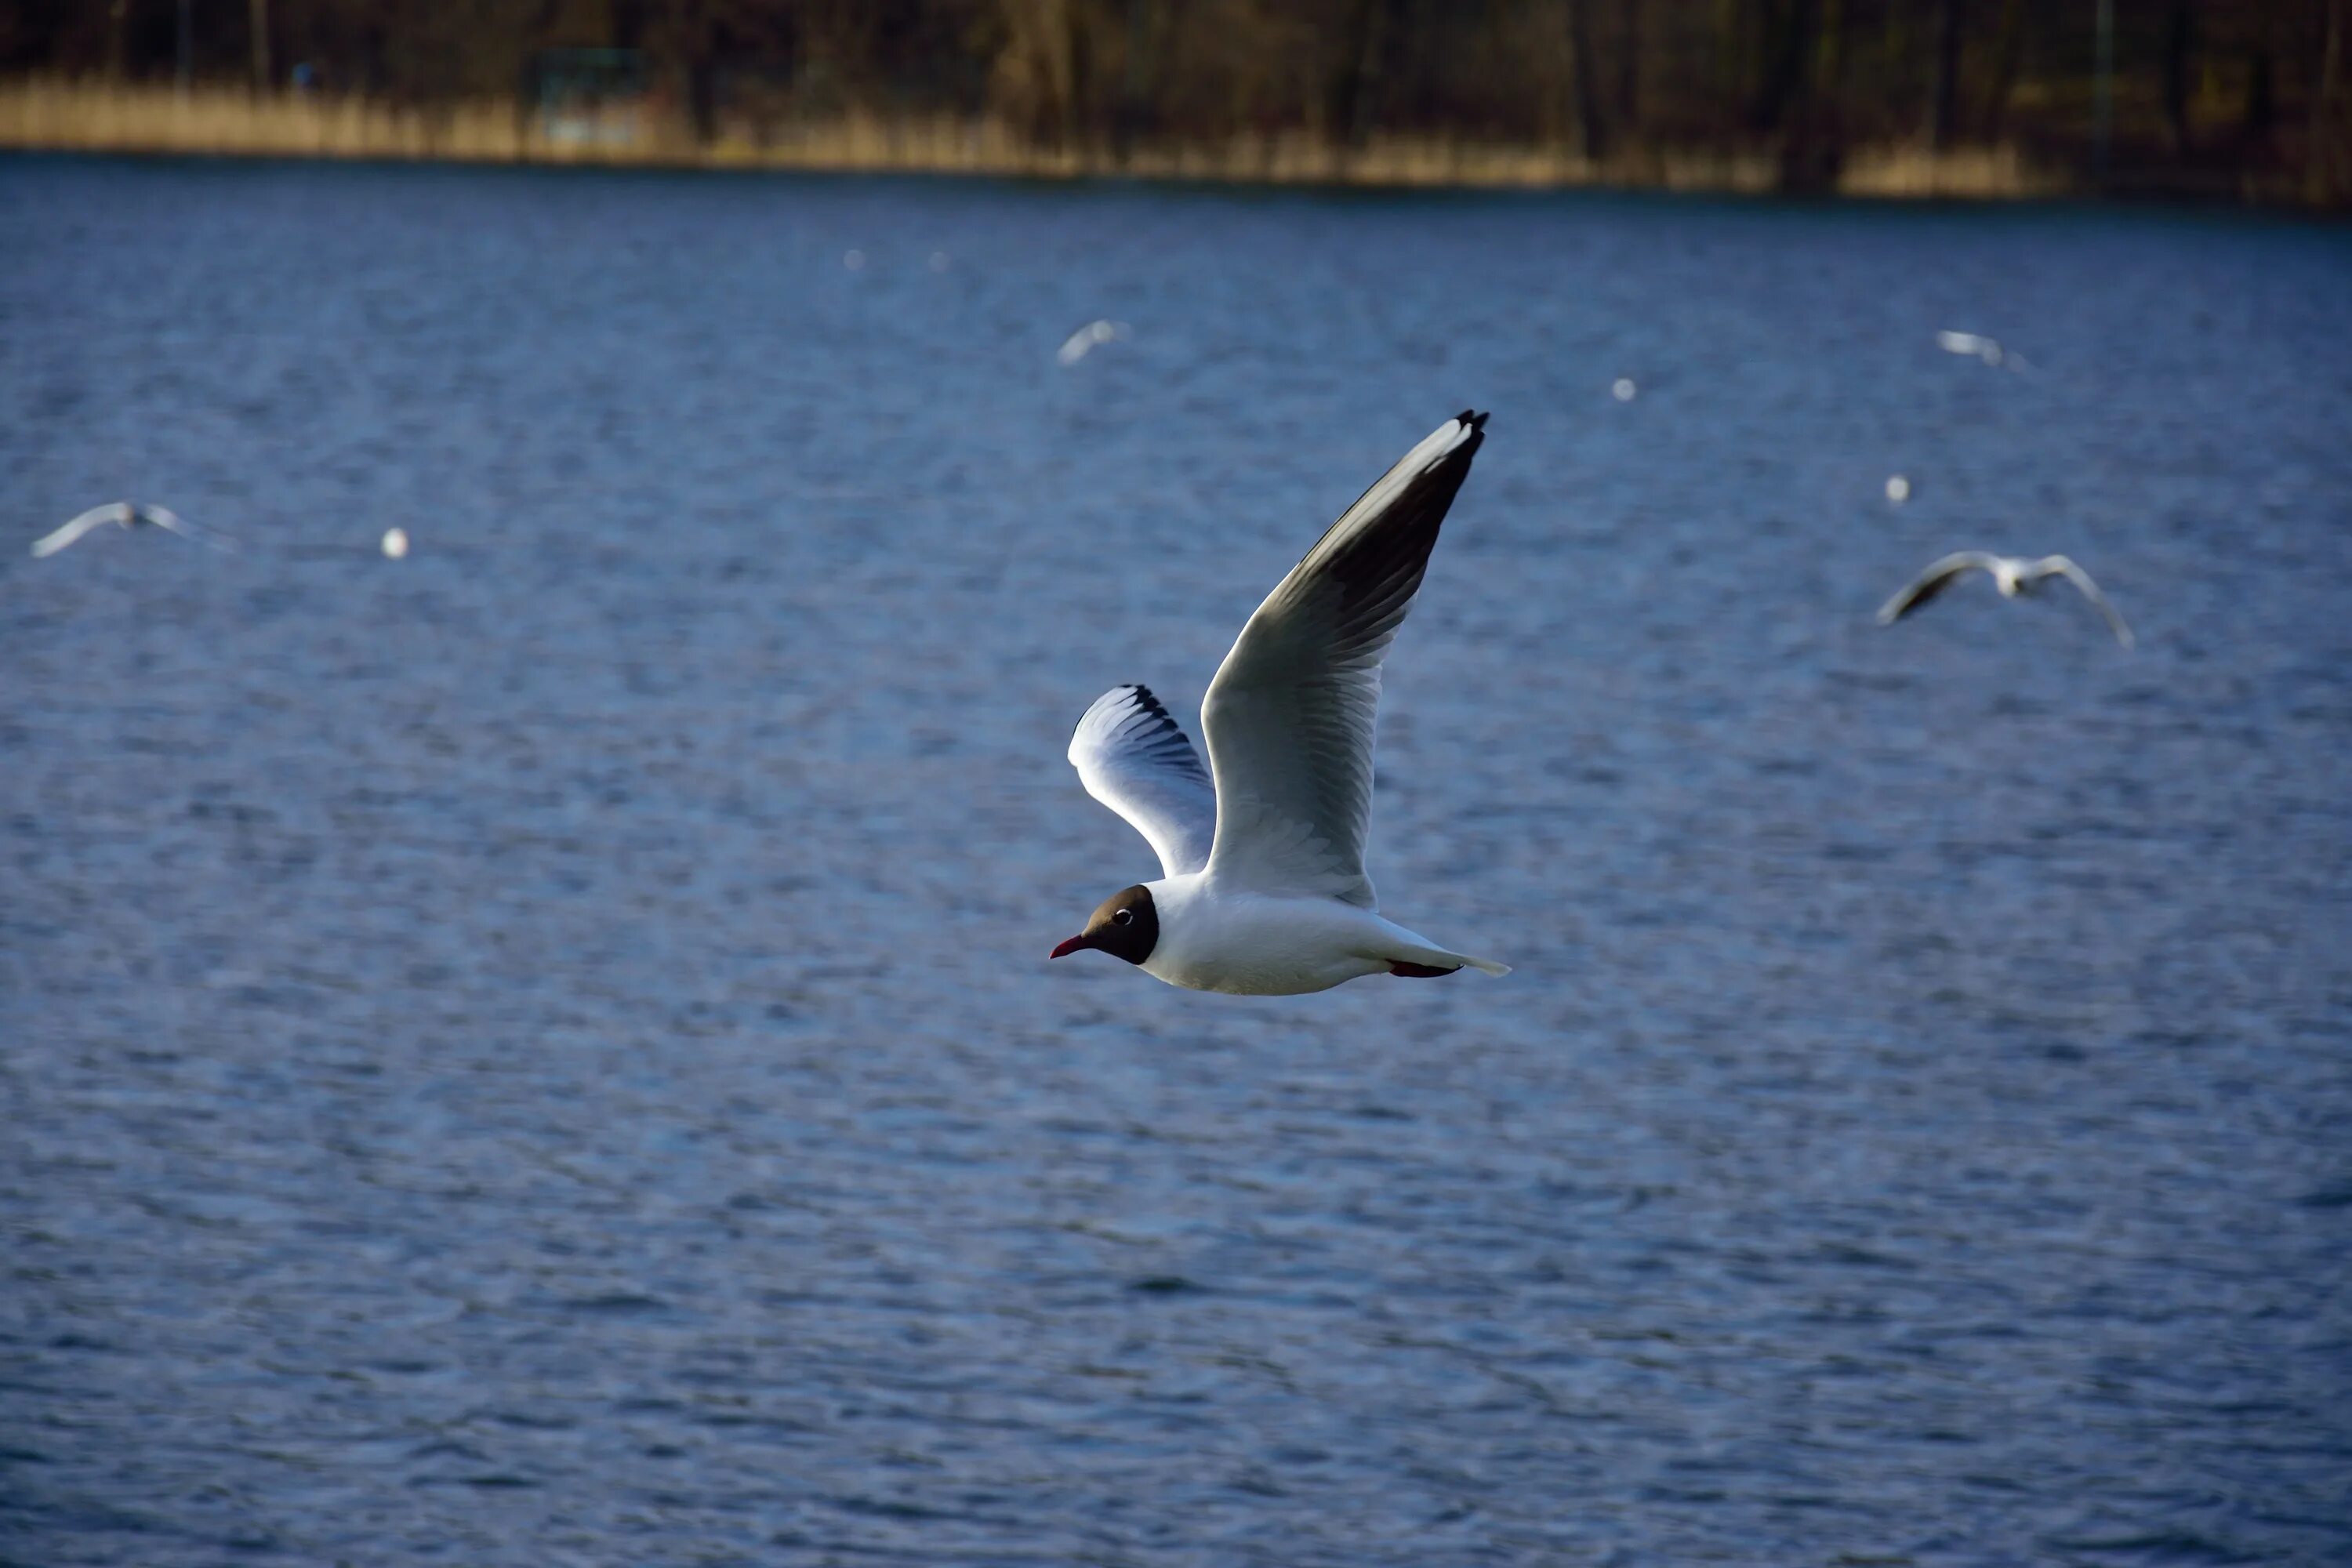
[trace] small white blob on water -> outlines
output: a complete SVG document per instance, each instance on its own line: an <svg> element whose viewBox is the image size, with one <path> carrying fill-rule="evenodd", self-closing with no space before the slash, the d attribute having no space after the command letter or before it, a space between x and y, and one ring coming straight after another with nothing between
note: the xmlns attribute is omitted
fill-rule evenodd
<svg viewBox="0 0 2352 1568"><path fill-rule="evenodd" d="M388 558L395 560L404 558L407 552L409 541L404 530L398 527L390 528L383 535L381 543L383 553Z"/></svg>
<svg viewBox="0 0 2352 1568"><path fill-rule="evenodd" d="M1631 378L1620 377L1613 382L1612 388L1612 396L1621 403L1632 402L1637 395L1636 384Z"/></svg>
<svg viewBox="0 0 2352 1568"><path fill-rule="evenodd" d="M1901 503L1906 500L1910 495L1911 484L1906 476L1898 474L1890 477L1885 482L1885 489L1887 498L1891 502Z"/></svg>
<svg viewBox="0 0 2352 1568"><path fill-rule="evenodd" d="M948 269L950 260L948 253L944 251L933 251L929 258L929 267L933 273L941 273Z"/></svg>
<svg viewBox="0 0 2352 1568"><path fill-rule="evenodd" d="M854 272L862 269L866 263L866 255L862 250L853 248L844 254L843 264L846 269Z"/></svg>

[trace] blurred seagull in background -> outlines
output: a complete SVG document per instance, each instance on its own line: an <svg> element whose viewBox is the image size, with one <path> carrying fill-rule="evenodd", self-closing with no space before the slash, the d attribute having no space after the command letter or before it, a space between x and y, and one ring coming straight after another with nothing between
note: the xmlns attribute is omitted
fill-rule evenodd
<svg viewBox="0 0 2352 1568"><path fill-rule="evenodd" d="M2007 364L2010 369L2022 371L2027 366L2023 356L2005 349L1997 340L1979 334L1951 330L1940 330L1935 334L1937 345L1952 354L1975 357L1992 367Z"/></svg>
<svg viewBox="0 0 2352 1568"><path fill-rule="evenodd" d="M1098 906L1086 929L1052 950L1054 959L1088 948L1110 953L1175 986L1242 995L1318 993L1367 974L1435 977L1469 966L1499 976L1505 965L1444 949L1381 917L1362 860L1371 809L1375 719L1383 658L1419 588L1444 521L1482 441L1486 415L1465 411L1416 446L1341 515L1251 616L1206 691L1202 717L1213 773L1161 703L1142 685L1118 686L1093 702L1076 727L1067 753L1087 792L1139 830L1162 861L1164 879L1127 888Z"/></svg>
<svg viewBox="0 0 2352 1568"><path fill-rule="evenodd" d="M120 501L90 509L30 545L30 554L39 559L64 550L98 527L111 523L129 530L144 523L225 550L234 549L226 537L196 530L170 510L151 504Z"/></svg>
<svg viewBox="0 0 2352 1568"><path fill-rule="evenodd" d="M1056 353L1057 363L1066 367L1076 364L1098 345L1118 340L1126 340L1131 333L1127 323L1104 319L1092 321L1070 335Z"/></svg>
<svg viewBox="0 0 2352 1568"><path fill-rule="evenodd" d="M1881 625L1890 625L1927 603L1969 571L1982 570L1990 574L2000 595L2012 599L2032 595L2042 584L2055 576L2067 580L2099 610L2123 647L2134 647L2133 633L2088 574L2065 555L2056 554L2034 560L2000 556L1982 552L1959 552L1940 558L1893 596L1876 613Z"/></svg>

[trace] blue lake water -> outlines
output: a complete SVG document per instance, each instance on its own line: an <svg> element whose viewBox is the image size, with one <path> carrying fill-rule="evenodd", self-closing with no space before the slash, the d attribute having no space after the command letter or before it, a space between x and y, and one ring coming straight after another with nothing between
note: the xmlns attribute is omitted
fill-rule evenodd
<svg viewBox="0 0 2352 1568"><path fill-rule="evenodd" d="M2344 1563L2352 1537L2352 230L2255 216L2076 207L1962 209L13 159L0 163L0 1549L9 1563L967 1564ZM1155 869L1143 842L1082 795L1061 753L1077 713L1116 681L1150 681L1186 720L1241 620L1335 513L1445 415L1475 404L1494 422L1389 670L1371 869L1388 913L1517 971L1254 1001L1178 993L1098 955L1045 962L1103 895ZM1980 579L1890 631L1870 613L1916 566L1957 546L2075 553L2138 629L2126 654L2079 601L2001 604ZM41 563L24 545L82 507L128 494L236 534L236 554L110 529ZM1991 333L2026 356L2021 372L1940 352L1937 328ZM1055 349L1097 316L1133 331L1066 369Z"/></svg>

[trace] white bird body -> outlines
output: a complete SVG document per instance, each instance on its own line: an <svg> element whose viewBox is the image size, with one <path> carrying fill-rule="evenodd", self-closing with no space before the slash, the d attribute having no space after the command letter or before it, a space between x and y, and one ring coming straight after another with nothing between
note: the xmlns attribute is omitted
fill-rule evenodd
<svg viewBox="0 0 2352 1568"><path fill-rule="evenodd" d="M1451 952L1369 910L1328 896L1287 896L1223 888L1206 872L1146 882L1159 912L1159 940L1140 968L1173 986L1233 994L1297 994L1326 991L1350 980L1389 972L1399 963L1449 970L1467 965L1495 975L1508 973L1502 964Z"/></svg>
<svg viewBox="0 0 2352 1568"><path fill-rule="evenodd" d="M1936 332L1937 343L1948 353L1979 359L1988 365L1998 367L2006 364L2010 369L2022 371L2027 364L2023 357L1994 339L1981 334L1946 329Z"/></svg>
<svg viewBox="0 0 2352 1568"><path fill-rule="evenodd" d="M1969 571L1986 571L2001 597L2014 599L2031 596L2053 578L2068 581L2100 612L2121 645L2128 648L2135 643L2130 628L2087 573L2066 555L2055 554L2036 559L1996 555L1986 552L1964 551L1939 558L1893 596L1879 610L1876 616L1882 625L1890 625L1928 602Z"/></svg>
<svg viewBox="0 0 2352 1568"><path fill-rule="evenodd" d="M1213 773L1160 702L1140 685L1117 687L1092 703L1074 731L1068 753L1087 790L1143 834L1161 860L1165 876L1115 893L1053 957L1090 947L1123 958L1172 985L1226 994L1287 994L1318 992L1370 973L1430 977L1469 967L1501 975L1505 965L1448 950L1381 917L1361 859L1370 816L1374 723L1382 659L1417 591L1443 521L1481 442L1485 416L1465 412L1416 446L1340 517L1253 615L1211 684L1202 710Z"/></svg>

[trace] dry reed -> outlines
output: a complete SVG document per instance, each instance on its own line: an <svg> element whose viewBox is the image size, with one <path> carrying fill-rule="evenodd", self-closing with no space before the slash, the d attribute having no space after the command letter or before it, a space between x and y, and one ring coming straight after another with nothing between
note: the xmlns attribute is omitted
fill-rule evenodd
<svg viewBox="0 0 2352 1568"><path fill-rule="evenodd" d="M1379 135L1351 148L1300 132L1129 147L1041 147L990 118L846 116L761 128L731 123L712 142L698 144L682 120L636 112L625 119L625 135L597 136L594 126L553 127L510 101L466 103L426 109L320 93L267 95L208 87L181 94L170 88L37 79L0 83L0 147L142 153L962 174L1049 178L1100 175L1199 181L1403 186L1549 187L1599 185L1762 194L1780 187L1780 167L1772 153L1642 148L1598 163L1568 147L1485 142L1437 136ZM2053 195L2066 184L2007 147L1945 152L1897 145L1862 151L1847 160L1834 185L1840 194L1882 197L2011 197Z"/></svg>

